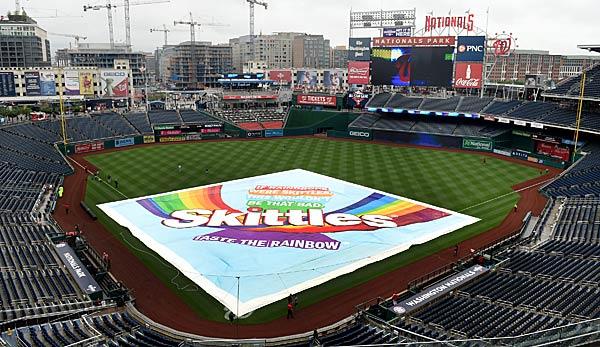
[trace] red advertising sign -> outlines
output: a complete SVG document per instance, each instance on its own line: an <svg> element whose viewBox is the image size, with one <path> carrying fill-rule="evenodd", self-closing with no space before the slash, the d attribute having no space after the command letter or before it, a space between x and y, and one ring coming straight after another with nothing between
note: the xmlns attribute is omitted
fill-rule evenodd
<svg viewBox="0 0 600 347"><path fill-rule="evenodd" d="M421 47L444 46L454 46L456 41L456 36L429 36L427 37L384 37L374 38L372 45L374 47Z"/></svg>
<svg viewBox="0 0 600 347"><path fill-rule="evenodd" d="M100 151L104 149L104 143L102 142L94 142L92 143L80 144L76 144L75 147L75 153L86 153L91 152Z"/></svg>
<svg viewBox="0 0 600 347"><path fill-rule="evenodd" d="M311 105L326 106L330 106L335 107L337 103L336 96L324 95L316 95L298 94L297 97L297 104L302 105Z"/></svg>
<svg viewBox="0 0 600 347"><path fill-rule="evenodd" d="M467 62L463 63L456 63L455 68L455 75L454 88L463 88L478 89L482 87L483 64L479 63L474 63Z"/></svg>
<svg viewBox="0 0 600 347"><path fill-rule="evenodd" d="M262 99L277 99L277 95L257 95L247 94L245 95L225 95L223 96L223 100L248 100L253 99L251 100Z"/></svg>
<svg viewBox="0 0 600 347"><path fill-rule="evenodd" d="M474 29L474 14L470 14L463 16L442 16L438 17L430 16L426 16L425 21L425 32L429 32L435 29L453 28L462 30L473 31Z"/></svg>
<svg viewBox="0 0 600 347"><path fill-rule="evenodd" d="M276 82L281 83L290 84L292 81L292 71L290 70L272 70L268 72L268 79Z"/></svg>
<svg viewBox="0 0 600 347"><path fill-rule="evenodd" d="M536 146L537 153L559 159L563 161L568 161L570 156L569 148L563 147L557 146L559 145L543 142L538 142Z"/></svg>
<svg viewBox="0 0 600 347"><path fill-rule="evenodd" d="M366 61L348 61L348 84L363 84L361 85L369 84L370 80L370 62Z"/></svg>

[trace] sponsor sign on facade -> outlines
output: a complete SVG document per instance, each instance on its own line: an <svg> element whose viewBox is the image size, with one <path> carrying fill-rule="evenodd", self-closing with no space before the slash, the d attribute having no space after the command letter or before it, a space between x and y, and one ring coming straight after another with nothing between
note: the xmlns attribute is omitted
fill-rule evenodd
<svg viewBox="0 0 600 347"><path fill-rule="evenodd" d="M371 57L370 50L349 50L348 53L348 60L351 61L370 61Z"/></svg>
<svg viewBox="0 0 600 347"><path fill-rule="evenodd" d="M64 91L65 95L79 95L80 93L80 86L79 75L78 71L74 70L65 70L64 73L64 81L65 87Z"/></svg>
<svg viewBox="0 0 600 347"><path fill-rule="evenodd" d="M277 84L291 84L292 80L292 71L290 70L270 70L268 73L268 79L273 81Z"/></svg>
<svg viewBox="0 0 600 347"><path fill-rule="evenodd" d="M12 97L16 96L16 90L15 86L14 73L12 72L0 72L0 97Z"/></svg>
<svg viewBox="0 0 600 347"><path fill-rule="evenodd" d="M26 94L28 96L39 96L41 95L40 84L40 76L38 71L26 71L24 74L24 78Z"/></svg>
<svg viewBox="0 0 600 347"><path fill-rule="evenodd" d="M155 141L155 136L153 135L144 135L143 138L143 143L154 143Z"/></svg>
<svg viewBox="0 0 600 347"><path fill-rule="evenodd" d="M100 78L101 94L107 97L127 97L128 95L129 82L128 79L128 73L126 70L112 69L107 70L100 70Z"/></svg>
<svg viewBox="0 0 600 347"><path fill-rule="evenodd" d="M348 84L356 84L365 85L370 83L370 62L348 61Z"/></svg>
<svg viewBox="0 0 600 347"><path fill-rule="evenodd" d="M373 39L373 47L423 47L446 46L454 46L456 42L455 36L430 36L428 37L381 37Z"/></svg>
<svg viewBox="0 0 600 347"><path fill-rule="evenodd" d="M335 107L337 104L337 99L335 95L319 95L297 94L297 104L302 105L309 105L324 106Z"/></svg>
<svg viewBox="0 0 600 347"><path fill-rule="evenodd" d="M251 138L256 138L263 137L263 135L262 131L258 130L259 131L247 131L246 133L246 137Z"/></svg>
<svg viewBox="0 0 600 347"><path fill-rule="evenodd" d="M488 272L488 269L479 265L475 265L463 271L444 280L426 288L418 294L414 295L407 299L398 303L392 307L392 311L399 315L403 315L411 312L439 298L453 290L478 277Z"/></svg>
<svg viewBox="0 0 600 347"><path fill-rule="evenodd" d="M483 62L484 58L485 50L485 36L458 36L457 48L456 61L477 62Z"/></svg>
<svg viewBox="0 0 600 347"><path fill-rule="evenodd" d="M79 72L79 93L82 95L94 95L94 89L93 74L90 72Z"/></svg>
<svg viewBox="0 0 600 347"><path fill-rule="evenodd" d="M350 130L349 129L348 134L351 137L355 137L365 139L370 139L371 137L371 132L367 130Z"/></svg>
<svg viewBox="0 0 600 347"><path fill-rule="evenodd" d="M455 74L454 87L456 88L475 89L479 89L482 87L483 63L460 62L455 64Z"/></svg>
<svg viewBox="0 0 600 347"><path fill-rule="evenodd" d="M55 75L53 71L47 71L43 70L45 71L40 71L40 92L42 96L52 96L56 95Z"/></svg>
<svg viewBox="0 0 600 347"><path fill-rule="evenodd" d="M98 207L119 224L129 229L133 235L232 311L244 314L285 298L291 293L297 293L409 249L413 244L420 244L476 222L476 218L391 194L303 170L292 170L155 195L103 204ZM238 294L236 277L241 277L242 290Z"/></svg>
<svg viewBox="0 0 600 347"><path fill-rule="evenodd" d="M75 153L86 153L91 152L100 151L104 149L104 143L99 141L97 142L88 143L82 144L76 144L75 147Z"/></svg>

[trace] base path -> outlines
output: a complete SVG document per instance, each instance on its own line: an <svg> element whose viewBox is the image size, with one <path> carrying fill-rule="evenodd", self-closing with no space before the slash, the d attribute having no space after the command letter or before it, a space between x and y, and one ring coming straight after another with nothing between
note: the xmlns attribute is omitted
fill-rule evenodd
<svg viewBox="0 0 600 347"><path fill-rule="evenodd" d="M407 288L410 282L456 261L453 248L444 250L392 271L368 282L357 286L305 308L301 307L295 312L296 318L290 321L283 317L264 324L248 325L240 324L238 332L232 324L204 320L191 310L183 300L159 279L116 237L99 222L93 221L79 205L84 200L88 173L78 165L74 165L76 174L64 178L64 194L57 205L54 217L65 231L72 230L78 223L89 243L99 252L108 252L111 257L111 271L116 278L133 291L137 309L154 321L176 330L208 337L231 338L265 338L285 336L312 331L316 328L328 326L357 312L355 307L368 300L378 297L388 297ZM561 170L548 168L548 173L512 187L521 196L517 212L511 212L499 226L460 243L459 257L468 256L471 249L478 249L503 238L520 228L526 212L531 211L535 215L539 215L546 204L546 199L538 191L540 184L559 174ZM427 147L418 147L431 150L457 151L490 156L542 169L547 169L540 165L494 154L450 149L434 149ZM82 155L74 155L73 159L91 169L93 166L85 161ZM385 142L380 143L384 145L406 147L402 145ZM71 206L68 215L64 205Z"/></svg>

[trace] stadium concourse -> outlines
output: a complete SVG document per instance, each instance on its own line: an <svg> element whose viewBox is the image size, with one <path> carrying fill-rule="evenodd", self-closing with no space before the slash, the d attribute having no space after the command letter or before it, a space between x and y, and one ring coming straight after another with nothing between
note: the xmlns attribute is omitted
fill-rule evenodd
<svg viewBox="0 0 600 347"><path fill-rule="evenodd" d="M0 323L3 343L15 346L86 344L166 346L220 344L206 341L207 336L219 339L258 339L258 345L307 345L315 328L321 332L320 340L327 345L341 345L432 342L471 339L473 344L496 344L539 343L551 339L583 344L598 339L600 285L599 248L600 207L598 140L591 132L585 134L585 154L565 171L538 162L561 164L547 155L529 153L523 158L523 128L515 123L501 123L469 117L423 119L408 111L421 110L492 115L544 124L550 128L544 136L560 137L551 130L552 125L573 126L560 107L550 103L514 102L466 97L435 99L385 93L373 96L367 107L368 113L356 114L343 126L333 125L328 141L374 141L389 146L423 146L438 151L468 151L454 145L464 137L477 138L479 142L470 141L482 155L525 164L544 172L539 177L512 187L520 195L519 208L496 227L461 243L457 254L454 246L416 261L308 307L299 307L296 320L277 319L264 324L228 324L201 319L122 243L118 235L111 233L82 206L88 175L96 169L83 157L88 150L121 151L121 145L162 146L169 144L142 143L150 137L161 138L160 131L184 129L181 125L195 124L200 129L221 128L220 134L206 141L278 141L270 139L227 139L247 133L228 118L201 112L154 111L149 113L102 113L67 118L66 124L75 154L67 149L68 158L54 148L61 141L60 122L53 120L12 124L0 128L0 208ZM401 306L446 278L448 283L472 270L473 261L485 264L485 272L411 310ZM282 123L298 124L312 118L301 112L288 112ZM311 111L320 128L332 112ZM490 137L505 145L494 153L484 147ZM595 131L597 118L591 112L584 123L587 131ZM353 132L369 135L369 139L338 139L345 127L346 138ZM533 150L534 139L531 133L527 138ZM291 134L298 130L284 127Z"/></svg>

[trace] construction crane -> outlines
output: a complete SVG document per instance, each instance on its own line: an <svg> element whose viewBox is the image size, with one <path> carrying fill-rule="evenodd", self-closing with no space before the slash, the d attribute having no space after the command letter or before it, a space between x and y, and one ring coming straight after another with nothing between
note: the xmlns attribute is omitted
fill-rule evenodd
<svg viewBox="0 0 600 347"><path fill-rule="evenodd" d="M264 2L257 0L245 0L248 2L249 6L249 27L250 35L251 51L251 55L253 62L255 59L255 45L254 28L255 18L254 11L255 5L263 6L266 11L268 4Z"/></svg>
<svg viewBox="0 0 600 347"><path fill-rule="evenodd" d="M166 25L163 24L163 28L162 29L152 28L150 30L151 33L156 32L163 32L164 34L164 45L167 46L168 44L168 33L172 30L167 29Z"/></svg>
<svg viewBox="0 0 600 347"><path fill-rule="evenodd" d="M212 26L216 27L221 26L227 26L229 25L218 23L201 23L194 20L192 12L189 12L189 21L174 21L174 25L189 25L190 27L190 62L190 85L197 84L196 71L195 46L195 30L196 26Z"/></svg>
<svg viewBox="0 0 600 347"><path fill-rule="evenodd" d="M125 23L126 45L129 50L131 47L131 39L130 30L131 26L130 19L130 6L134 6L150 4L167 3L171 0L150 0L131 3L127 0L124 0L124 4L111 4L111 0L107 0L106 4L102 5L84 5L84 11L91 10L97 10L106 9L107 11L109 32L109 36L111 48L114 48L114 34L112 14L112 8L124 7L125 17Z"/></svg>
<svg viewBox="0 0 600 347"><path fill-rule="evenodd" d="M50 32L47 34L54 36L66 37L73 38L75 42L75 48L78 48L79 46L79 40L86 40L87 38L87 36L76 35L74 34L70 34L54 33Z"/></svg>

